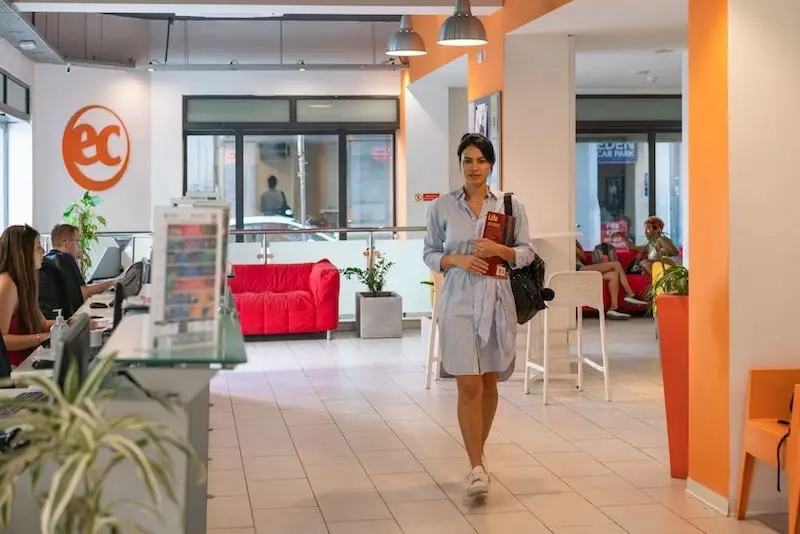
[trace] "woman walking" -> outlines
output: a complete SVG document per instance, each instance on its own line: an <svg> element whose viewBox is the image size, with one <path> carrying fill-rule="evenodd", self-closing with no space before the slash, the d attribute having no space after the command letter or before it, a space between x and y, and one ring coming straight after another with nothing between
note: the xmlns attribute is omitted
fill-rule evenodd
<svg viewBox="0 0 800 534"><path fill-rule="evenodd" d="M497 159L491 140L480 134L466 134L461 140L457 153L464 186L436 200L429 210L423 260L431 270L445 272L445 280L439 302L439 324L442 362L447 372L456 376L458 391L458 420L471 468L467 478L466 493L470 498L488 493L489 478L483 457L485 443L491 429L498 402L497 382L500 375L510 369L515 357L517 323L516 310L509 279L486 276L488 265L485 258L500 257L514 269L530 265L535 256L529 237L528 221L523 205L511 197L515 227L512 248L482 237L488 211L504 213L503 195L488 188L487 179Z"/></svg>

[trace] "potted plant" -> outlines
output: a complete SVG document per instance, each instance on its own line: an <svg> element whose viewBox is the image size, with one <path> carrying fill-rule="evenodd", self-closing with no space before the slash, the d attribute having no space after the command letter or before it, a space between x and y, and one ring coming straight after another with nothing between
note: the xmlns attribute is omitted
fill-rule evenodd
<svg viewBox="0 0 800 534"><path fill-rule="evenodd" d="M688 446L689 386L688 381L689 353L689 317L688 313L689 273L686 267L660 263L654 264L653 281L650 291L652 306L658 325L662 372L665 401L671 474L673 478L686 478L688 474Z"/></svg>
<svg viewBox="0 0 800 534"><path fill-rule="evenodd" d="M100 204L100 198L86 190L80 200L72 202L63 213L63 220L67 223L77 227L80 233L82 254L79 260L79 266L85 277L93 264L91 256L92 246L98 242L99 238L98 232L107 225L106 219L95 212L95 208Z"/></svg>
<svg viewBox="0 0 800 534"><path fill-rule="evenodd" d="M396 293L384 291L388 271L394 264L378 253L374 253L377 260L368 262L368 268L349 267L340 271L344 277L350 280L354 278L366 286L369 291L356 293L355 321L357 334L362 338L396 338L402 336L402 297Z"/></svg>
<svg viewBox="0 0 800 534"><path fill-rule="evenodd" d="M111 415L107 413L108 402L115 393L114 388L99 387L113 367L115 358L100 360L82 385L78 381L74 365L68 372L63 391L50 377L31 375L17 378L16 383L36 387L51 398L51 402L33 403L11 397L0 397L0 406L24 406L21 410L3 419L4 427L18 429L7 443L8 447L0 456L0 524L7 526L11 522L16 491L26 491L22 478L30 482L30 493L39 509L40 534L119 534L130 532L148 532L138 522L120 517L119 508L134 508L161 520L165 494L170 503L178 503L174 481L174 464L169 451L176 450L197 462L197 457L188 442L164 423L148 421L137 415ZM123 463L132 464L138 477L129 484L143 483L151 503L113 501L103 494L110 477ZM174 406L165 400L159 400L167 410Z"/></svg>

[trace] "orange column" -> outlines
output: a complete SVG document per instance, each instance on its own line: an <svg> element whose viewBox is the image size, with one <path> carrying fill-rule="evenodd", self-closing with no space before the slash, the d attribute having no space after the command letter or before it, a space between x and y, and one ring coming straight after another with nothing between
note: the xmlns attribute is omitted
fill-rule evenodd
<svg viewBox="0 0 800 534"><path fill-rule="evenodd" d="M689 479L721 496L729 497L730 476L729 395L729 159L728 124L728 0L690 0L688 41L689 55L689 81L688 98L689 112L689 237L691 248L689 315Z"/></svg>

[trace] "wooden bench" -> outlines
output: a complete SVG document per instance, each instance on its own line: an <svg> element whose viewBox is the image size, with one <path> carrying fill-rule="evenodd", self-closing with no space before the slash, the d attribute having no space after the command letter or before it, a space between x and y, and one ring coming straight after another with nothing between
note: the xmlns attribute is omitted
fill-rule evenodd
<svg viewBox="0 0 800 534"><path fill-rule="evenodd" d="M743 519L746 513L754 465L756 458L778 470L777 450L780 441L786 434L790 427L784 422L800 420L800 407L790 412L790 399L800 383L800 368L763 368L765 369L750 369L744 429L742 459L736 515L737 519ZM780 466L786 473L790 490L790 527L789 534L800 534L798 528L797 511L800 494L800 477L798 459L799 441L796 437L788 440L782 449L782 460ZM795 427L800 434L800 421ZM800 398L796 398L796 403L800 403Z"/></svg>

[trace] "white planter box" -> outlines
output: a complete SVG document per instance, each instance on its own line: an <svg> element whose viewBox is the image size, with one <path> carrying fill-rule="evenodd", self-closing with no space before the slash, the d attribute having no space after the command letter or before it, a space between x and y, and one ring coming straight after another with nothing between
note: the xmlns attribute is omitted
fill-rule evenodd
<svg viewBox="0 0 800 534"><path fill-rule="evenodd" d="M367 339L384 338L402 338L402 297L396 293L388 292L376 297L372 296L371 293L359 292L356 296L355 320L356 328L359 337Z"/></svg>

